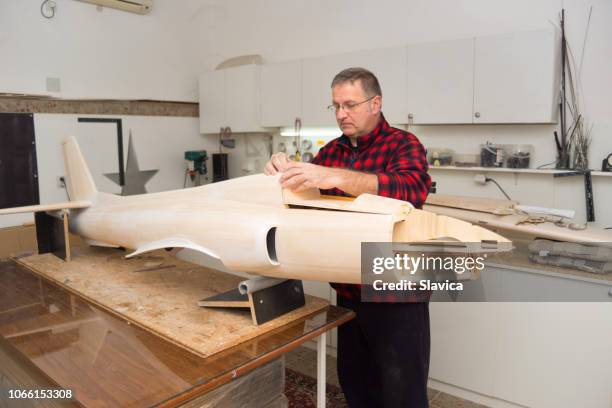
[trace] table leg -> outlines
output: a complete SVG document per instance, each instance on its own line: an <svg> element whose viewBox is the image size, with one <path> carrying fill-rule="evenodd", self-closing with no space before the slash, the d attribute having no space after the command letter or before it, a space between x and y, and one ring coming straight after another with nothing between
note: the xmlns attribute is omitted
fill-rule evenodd
<svg viewBox="0 0 612 408"><path fill-rule="evenodd" d="M326 331L317 338L317 408L325 407L326 401Z"/></svg>

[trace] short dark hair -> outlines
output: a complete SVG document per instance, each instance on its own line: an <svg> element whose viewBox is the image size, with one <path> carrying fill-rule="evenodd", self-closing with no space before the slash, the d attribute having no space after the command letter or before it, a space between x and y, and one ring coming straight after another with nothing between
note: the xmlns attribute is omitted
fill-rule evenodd
<svg viewBox="0 0 612 408"><path fill-rule="evenodd" d="M331 89L337 85L343 84L348 82L352 84L356 81L360 81L365 94L372 97L378 95L382 96L381 88L378 80L372 72L364 68L358 67L353 67L342 70L335 76L331 84Z"/></svg>

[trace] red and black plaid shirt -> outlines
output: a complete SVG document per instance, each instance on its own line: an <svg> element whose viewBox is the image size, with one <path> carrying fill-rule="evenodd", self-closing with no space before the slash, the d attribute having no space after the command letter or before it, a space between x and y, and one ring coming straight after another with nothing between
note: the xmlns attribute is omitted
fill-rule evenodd
<svg viewBox="0 0 612 408"><path fill-rule="evenodd" d="M426 199L431 182L430 177L427 172L428 168L425 149L416 136L403 130L391 127L381 114L381 120L374 130L368 134L358 137L356 146L352 146L350 139L345 134L323 146L311 163L331 167L350 169L377 175L378 180L378 195L408 201L416 208L421 208ZM337 291L337 295L346 298L357 300L361 298L361 285L331 283L332 287ZM431 291L415 291L408 294L404 301L416 302L429 301ZM339 189L335 188L328 190L321 190L322 194L331 195L350 196ZM380 300L389 301L396 301L388 291Z"/></svg>

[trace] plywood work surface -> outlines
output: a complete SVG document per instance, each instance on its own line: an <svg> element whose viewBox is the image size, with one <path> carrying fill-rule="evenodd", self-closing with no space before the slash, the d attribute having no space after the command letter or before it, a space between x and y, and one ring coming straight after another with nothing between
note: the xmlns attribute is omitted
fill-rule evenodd
<svg viewBox="0 0 612 408"><path fill-rule="evenodd" d="M203 357L207 357L325 308L329 303L319 298L306 296L306 305L285 315L259 326L253 326L249 310L225 310L201 308L197 304L197 300L236 288L242 278L182 261L168 256L163 250L129 259L124 258L125 253L116 249L104 248L79 247L74 249L72 261L67 263L50 254L28 256L17 260L24 266L137 325Z"/></svg>

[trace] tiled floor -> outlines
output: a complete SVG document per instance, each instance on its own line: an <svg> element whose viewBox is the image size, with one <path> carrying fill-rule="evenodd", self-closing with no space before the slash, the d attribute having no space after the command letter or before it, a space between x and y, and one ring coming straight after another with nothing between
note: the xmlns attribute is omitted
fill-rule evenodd
<svg viewBox="0 0 612 408"><path fill-rule="evenodd" d="M299 347L285 355L285 361L287 367L300 372L306 375L316 378L317 368L316 355L316 351L305 347ZM430 408L487 408L486 406L466 400L429 388L428 389ZM336 368L336 358L327 354L327 362L326 366L327 376L327 383L334 385L339 386Z"/></svg>

